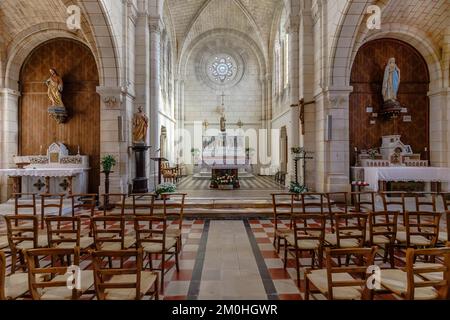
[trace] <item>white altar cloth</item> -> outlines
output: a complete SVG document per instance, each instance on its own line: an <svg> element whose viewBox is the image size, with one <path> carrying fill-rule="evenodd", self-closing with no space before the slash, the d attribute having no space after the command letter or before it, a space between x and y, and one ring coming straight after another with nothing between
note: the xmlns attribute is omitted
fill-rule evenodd
<svg viewBox="0 0 450 320"><path fill-rule="evenodd" d="M393 182L408 182L412 181L417 182L439 182L446 183L450 182L450 168L426 167L364 167L364 179L370 186L373 191L378 191L378 181Z"/></svg>
<svg viewBox="0 0 450 320"><path fill-rule="evenodd" d="M89 169L55 168L56 169L50 168L40 168L38 169L0 169L0 175L4 175L12 177L74 177L83 173Z"/></svg>
<svg viewBox="0 0 450 320"><path fill-rule="evenodd" d="M22 193L38 193L42 192L43 187L36 186L45 182L46 186L46 191L53 194L66 193L65 192L78 194L83 193L87 193L89 180L88 176L90 168L25 168L23 169L0 169L0 176L6 176L14 179L14 192L17 192L18 188L18 179L22 177ZM40 181L40 178L48 178L48 183L45 181Z"/></svg>

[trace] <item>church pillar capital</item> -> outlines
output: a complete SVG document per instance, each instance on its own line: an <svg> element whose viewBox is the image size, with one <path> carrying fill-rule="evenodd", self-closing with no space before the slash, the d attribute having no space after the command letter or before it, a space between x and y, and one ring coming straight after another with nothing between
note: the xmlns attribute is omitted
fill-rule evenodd
<svg viewBox="0 0 450 320"><path fill-rule="evenodd" d="M126 88L120 87L100 87L100 86L96 88L97 93L100 95L102 109L121 109L123 104L124 97L127 93L127 92Z"/></svg>
<svg viewBox="0 0 450 320"><path fill-rule="evenodd" d="M150 32L156 34L161 35L163 28L164 30L164 25L162 20L160 16L150 16L149 19L148 23Z"/></svg>

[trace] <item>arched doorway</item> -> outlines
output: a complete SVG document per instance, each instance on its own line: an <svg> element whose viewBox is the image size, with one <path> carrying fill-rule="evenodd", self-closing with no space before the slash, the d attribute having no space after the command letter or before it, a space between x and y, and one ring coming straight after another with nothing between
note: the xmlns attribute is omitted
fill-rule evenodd
<svg viewBox="0 0 450 320"><path fill-rule="evenodd" d="M41 144L44 149L54 142L62 142L68 147L71 154L76 154L79 146L81 154L90 156L89 192L97 193L100 183L100 99L96 89L99 84L99 76L95 59L88 47L74 40L59 38L47 42L37 47L26 59L21 70L19 83L21 94L19 109L19 154L24 155L36 155L40 153ZM70 115L69 120L64 124L58 124L48 114L49 101L47 95L47 88L44 82L49 78L49 68L55 68L64 81L63 101Z"/></svg>
<svg viewBox="0 0 450 320"><path fill-rule="evenodd" d="M423 57L414 47L400 40L385 38L368 42L359 49L352 68L350 85L354 88L350 96L349 110L351 166L355 165L355 147L359 150L381 147L381 136L397 134L402 136L402 142L411 146L413 152L421 155L423 160L428 155L426 150L430 150L429 109L429 100L428 96L430 79L427 64ZM386 120L382 118L380 112L383 104L382 93L382 86L384 75L384 70L390 57L395 57L397 64L401 71L401 82L397 99L408 112L402 114L395 120Z"/></svg>

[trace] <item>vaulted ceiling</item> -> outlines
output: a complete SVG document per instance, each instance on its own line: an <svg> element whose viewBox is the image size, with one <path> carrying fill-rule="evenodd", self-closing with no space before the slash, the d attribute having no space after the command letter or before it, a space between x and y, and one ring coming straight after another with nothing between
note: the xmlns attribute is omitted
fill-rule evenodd
<svg viewBox="0 0 450 320"><path fill-rule="evenodd" d="M382 23L398 23L414 27L428 34L435 44L442 46L443 36L445 29L450 26L450 0L410 0L406 1L390 0L383 9L382 19Z"/></svg>
<svg viewBox="0 0 450 320"><path fill-rule="evenodd" d="M5 43L8 43L23 31L35 28L43 23L65 23L67 18L66 7L67 0L41 0L37 1L23 0L16 0L14 1L0 1L0 35Z"/></svg>
<svg viewBox="0 0 450 320"><path fill-rule="evenodd" d="M262 46L267 48L269 42L272 25L283 2L282 0L188 0L184 1L176 0L168 0L168 4L178 43L182 46L186 42L207 31L220 28L228 28L243 32L256 40Z"/></svg>

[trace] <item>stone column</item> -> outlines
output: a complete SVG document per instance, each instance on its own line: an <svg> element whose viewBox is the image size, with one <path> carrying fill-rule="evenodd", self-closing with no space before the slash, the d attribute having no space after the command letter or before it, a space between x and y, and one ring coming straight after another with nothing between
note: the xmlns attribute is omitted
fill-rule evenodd
<svg viewBox="0 0 450 320"><path fill-rule="evenodd" d="M288 23L287 32L289 35L289 75L290 105L298 104L300 99L299 94L299 25L300 19L298 15L290 15ZM287 182L296 180L294 167L295 165L292 153L289 148L300 147L300 108L291 108L291 114L290 129L288 135L288 148L289 146L288 155L288 167L290 171L290 180L287 178Z"/></svg>
<svg viewBox="0 0 450 320"><path fill-rule="evenodd" d="M160 120L161 102L160 95L161 91L160 82L160 49L162 22L160 16L156 17L150 17L149 23L150 37L150 144L152 147L150 150L151 157L160 157ZM158 168L152 163L150 163L150 179L149 183L150 185L149 189L152 190L155 188L155 177L158 173Z"/></svg>
<svg viewBox="0 0 450 320"><path fill-rule="evenodd" d="M132 106L132 99L123 88L117 87L97 87L97 92L100 96L101 102L101 118L100 131L101 129L100 145L101 157L107 155L111 155L115 157L117 164L114 169L114 173L110 175L110 193L127 193L130 176L129 167L130 158L128 152L128 147L130 143L130 120L127 114L127 106ZM100 194L104 192L104 175L101 173L101 183L99 187Z"/></svg>
<svg viewBox="0 0 450 320"><path fill-rule="evenodd" d="M318 148L316 153L317 173L317 181L316 188L318 192L329 192L350 191L350 185L349 126L349 96L353 89L352 87L333 87L316 96L316 106L318 110L316 117L317 127L316 131L317 135ZM327 136L330 125L331 137ZM328 121L328 116L332 117Z"/></svg>
<svg viewBox="0 0 450 320"><path fill-rule="evenodd" d="M1 88L0 91L0 168L5 169L10 168L14 168L15 166L13 162L13 156L18 155L18 102L20 93L17 91L5 88ZM7 177L0 177L0 203L7 201L11 193L11 183Z"/></svg>
<svg viewBox="0 0 450 320"><path fill-rule="evenodd" d="M314 72L314 51L313 28L313 20L311 10L311 1L308 0L303 2L300 14L300 50L300 59L299 63L300 75L299 83L300 89L300 96L307 102L314 100L314 81L315 77ZM316 143L315 139L316 135L315 130L316 120L315 122L316 108L315 104L312 104L305 107L305 118L304 129L300 128L300 130L304 130L305 134L300 137L300 146L304 147L306 151L314 153L311 155L315 158ZM315 170L315 159L306 162L306 184L310 190L314 190L316 181ZM304 181L303 172L300 172L301 180Z"/></svg>
<svg viewBox="0 0 450 320"><path fill-rule="evenodd" d="M446 167L448 163L448 159L447 155L448 151L448 124L449 126L448 117L448 96L450 92L450 88L446 88L428 93L430 104L430 158L432 166L441 167ZM420 153L421 150L414 150Z"/></svg>

